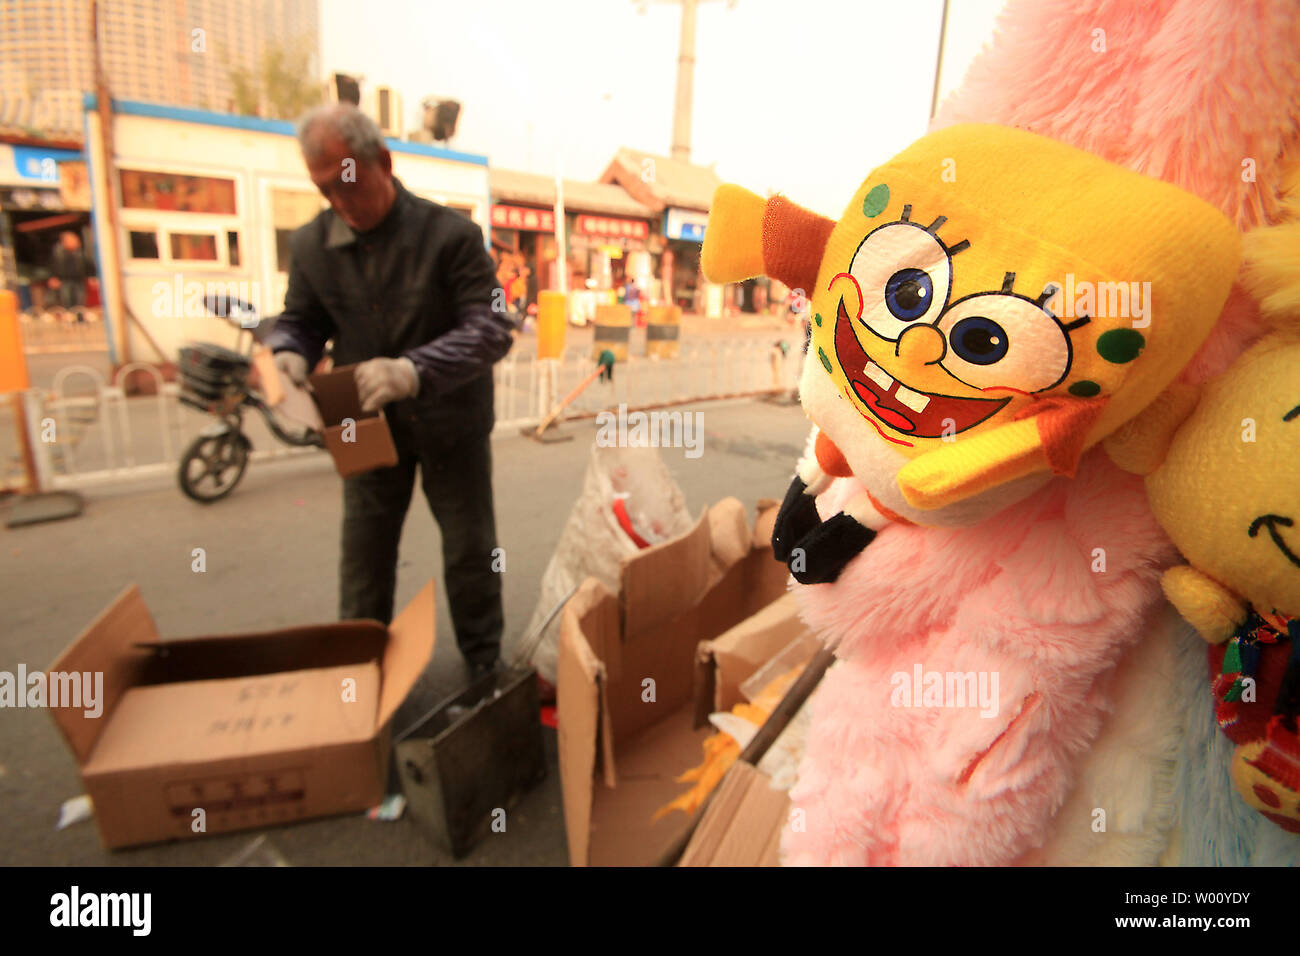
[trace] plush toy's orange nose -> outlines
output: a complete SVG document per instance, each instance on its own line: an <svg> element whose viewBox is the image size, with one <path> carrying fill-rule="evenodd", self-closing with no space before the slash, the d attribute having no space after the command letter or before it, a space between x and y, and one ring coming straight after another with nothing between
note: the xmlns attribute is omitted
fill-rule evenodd
<svg viewBox="0 0 1300 956"><path fill-rule="evenodd" d="M915 325L906 329L898 339L896 350L897 356L910 365L919 366L938 363L943 357L946 351L946 341L942 333L932 325Z"/></svg>

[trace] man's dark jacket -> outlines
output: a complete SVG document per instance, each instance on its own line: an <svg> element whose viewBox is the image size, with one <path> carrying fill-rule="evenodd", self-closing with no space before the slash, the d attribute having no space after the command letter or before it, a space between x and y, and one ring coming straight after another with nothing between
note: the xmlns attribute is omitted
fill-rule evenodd
<svg viewBox="0 0 1300 956"><path fill-rule="evenodd" d="M334 364L339 367L378 357L410 357L420 375L418 396L387 407L388 416L465 433L490 431L494 422L492 365L507 353L512 343L509 320L499 311L505 303L479 227L460 213L411 194L394 178L398 198L384 221L368 233L356 234L328 208L292 235L290 272L284 310L265 342L274 351L291 350L303 355L314 368L328 339L334 339Z"/></svg>
<svg viewBox="0 0 1300 956"><path fill-rule="evenodd" d="M50 274L62 282L80 282L95 274L94 262L83 249L69 250L59 243L54 248L50 258Z"/></svg>

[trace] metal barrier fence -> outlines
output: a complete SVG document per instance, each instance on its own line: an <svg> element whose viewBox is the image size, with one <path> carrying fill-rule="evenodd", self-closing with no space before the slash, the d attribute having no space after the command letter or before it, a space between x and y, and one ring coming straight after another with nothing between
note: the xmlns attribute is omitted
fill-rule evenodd
<svg viewBox="0 0 1300 956"><path fill-rule="evenodd" d="M24 351L29 354L43 354L67 352L108 351L107 327L98 314L92 312L85 322L66 321L43 321L25 317L21 320L20 327Z"/></svg>
<svg viewBox="0 0 1300 956"><path fill-rule="evenodd" d="M81 364L60 369L50 391L33 390L26 393L25 409L32 453L41 487L49 489L76 488L174 473L183 449L214 419L180 403L178 383L167 383L151 365L137 363L122 367L109 382L99 370ZM569 407L560 420L590 417L602 410L632 409L788 391L796 387L803 356L796 343L787 342L784 350L765 339L684 344L679 359L633 358L615 367L613 381L592 383ZM560 360L539 360L527 355L512 355L495 366L497 431L505 432L536 423L596 367L589 350L570 349ZM313 454L316 449L288 447L275 439L257 413L244 415L244 429L253 444L252 460L277 459ZM23 467L13 412L0 408L0 454L5 468L4 483L14 488L22 483ZM152 376L154 394L128 397L122 384L132 372Z"/></svg>

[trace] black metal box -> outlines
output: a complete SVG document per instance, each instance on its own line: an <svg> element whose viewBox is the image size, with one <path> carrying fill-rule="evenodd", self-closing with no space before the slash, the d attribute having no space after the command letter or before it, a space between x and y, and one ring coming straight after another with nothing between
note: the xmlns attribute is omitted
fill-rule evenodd
<svg viewBox="0 0 1300 956"><path fill-rule="evenodd" d="M460 859L492 828L495 810L507 811L547 775L538 702L536 670L489 673L465 690L443 701L395 744L395 756L403 791L412 820L433 842Z"/></svg>

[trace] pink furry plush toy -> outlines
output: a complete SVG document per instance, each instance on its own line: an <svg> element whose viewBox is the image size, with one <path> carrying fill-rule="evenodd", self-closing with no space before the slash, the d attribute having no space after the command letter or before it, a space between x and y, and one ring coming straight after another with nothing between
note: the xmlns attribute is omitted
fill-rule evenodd
<svg viewBox="0 0 1300 956"><path fill-rule="evenodd" d="M1165 619L1160 573L1176 561L1177 553L1152 517L1142 485L1095 447L1082 453L1074 474L1031 486L1007 507L952 528L883 521L865 549L819 583L797 586L802 615L839 657L810 702L813 723L797 784L789 795L803 825L783 832L782 851L785 864L996 865L1027 858L1044 843L1112 706L1111 693L1126 653ZM933 125L989 121L1037 133L1181 187L1214 205L1242 228L1276 219L1284 171L1300 157L1300 13L1292 0L1115 2L1111 0L1025 0L1008 4L992 46L978 58ZM1182 379L1196 383L1222 371L1259 332L1251 299L1234 288L1210 337L1184 368ZM817 497L817 516L827 525L870 490L856 467Z"/></svg>
<svg viewBox="0 0 1300 956"><path fill-rule="evenodd" d="M786 864L918 865L985 865L1009 862L1031 845L1067 795L1071 766L1097 734L1106 709L1106 685L1121 647L1138 639L1159 595L1160 568L1176 556L1147 509L1142 485L1098 455L1088 455L1073 482L1055 481L1025 501L978 525L952 530L892 525L833 584L800 589L805 620L819 635L837 640L838 663L828 672L811 703L813 724L792 803L804 811L804 831L786 831ZM849 490L844 482L818 502L829 509Z"/></svg>

